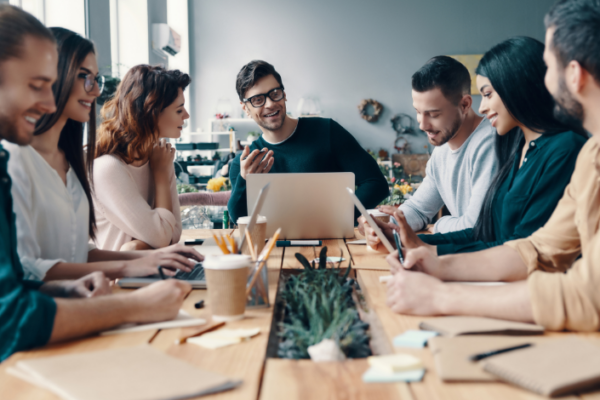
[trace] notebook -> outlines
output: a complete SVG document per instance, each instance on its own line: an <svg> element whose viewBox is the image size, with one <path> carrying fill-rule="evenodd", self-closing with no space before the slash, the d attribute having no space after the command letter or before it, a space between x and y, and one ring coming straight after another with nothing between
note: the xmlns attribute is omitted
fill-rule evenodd
<svg viewBox="0 0 600 400"><path fill-rule="evenodd" d="M167 355L145 344L139 347L113 349L87 353L81 353L18 361L14 368L9 368L7 372L51 391L66 400L169 400L190 398L235 388L242 381L233 381L221 375L199 369L185 362Z"/></svg>
<svg viewBox="0 0 600 400"><path fill-rule="evenodd" d="M449 382L458 381L498 381L497 377L483 370L482 364L485 360L478 362L473 362L469 360L470 356L490 351L514 346L527 343L532 343L536 345L553 339L543 336L523 336L475 335L465 335L467 336L445 337L436 337L429 339L428 345L433 355L435 369L437 375L441 380Z"/></svg>
<svg viewBox="0 0 600 400"><path fill-rule="evenodd" d="M488 358L483 364L484 370L493 374L503 380L545 396L557 396L583 390L600 383L600 347L586 340L572 336L566 338L551 340L545 343Z"/></svg>
<svg viewBox="0 0 600 400"><path fill-rule="evenodd" d="M441 317L429 319L422 321L419 326L419 329L439 332L442 336L453 336L475 334L492 334L515 335L528 335L543 334L544 328L538 325L489 318L479 317L448 316L450 317Z"/></svg>
<svg viewBox="0 0 600 400"><path fill-rule="evenodd" d="M173 320L150 323L139 323L141 324L131 323L123 324L106 331L100 333L101 336L135 332L150 330L180 328L184 327L197 326L206 324L206 320L201 318L194 318L187 312L180 309L177 316Z"/></svg>

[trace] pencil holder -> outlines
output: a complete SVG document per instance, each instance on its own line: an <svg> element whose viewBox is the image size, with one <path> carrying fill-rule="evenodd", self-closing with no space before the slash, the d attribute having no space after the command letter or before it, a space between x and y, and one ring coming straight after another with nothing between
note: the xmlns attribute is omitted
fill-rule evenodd
<svg viewBox="0 0 600 400"><path fill-rule="evenodd" d="M268 294L268 269L265 265L260 272L258 277L248 297L246 305L247 308L257 308L268 307L270 306ZM251 278L249 275L248 284Z"/></svg>

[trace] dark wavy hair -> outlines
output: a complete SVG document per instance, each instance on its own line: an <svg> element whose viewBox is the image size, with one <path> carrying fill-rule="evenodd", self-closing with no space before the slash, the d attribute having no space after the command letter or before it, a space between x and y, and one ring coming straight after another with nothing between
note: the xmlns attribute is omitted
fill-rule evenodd
<svg viewBox="0 0 600 400"><path fill-rule="evenodd" d="M116 155L128 164L141 160L146 160L150 156L153 146L158 140L158 117L161 112L175 101L178 95L178 88L185 89L191 82L190 76L177 70L167 70L161 66L139 65L129 70L118 87L114 97L105 104L101 111L103 121L99 128L97 146L96 157L108 154Z"/></svg>
<svg viewBox="0 0 600 400"><path fill-rule="evenodd" d="M73 87L76 82L79 69L86 57L91 53L95 53L94 45L91 41L68 29L54 27L50 29L56 40L59 57L58 66L58 77L52 87L57 109L55 113L43 115L36 124L34 135L41 135L55 125L61 116L68 101ZM83 140L84 130L84 124L80 122L69 119L61 131L58 146L64 153L67 160L70 164L79 180L84 190L89 203L89 234L91 238L95 238L95 216L91 192L92 188L91 177L92 177L96 135L96 106L94 101L90 113L90 117L87 128L87 158L84 152Z"/></svg>
<svg viewBox="0 0 600 400"><path fill-rule="evenodd" d="M511 115L522 124L533 131L547 135L574 130L555 119L553 114L554 102L544 83L546 68L543 58L544 44L530 37L514 37L498 44L485 53L476 70L476 74L487 78ZM523 133L519 126L502 136L496 135L495 151L499 162L499 170L493 179L485 197L481 211L474 228L474 237L478 240L489 242L496 240L493 223L493 209L496 192L506 179L522 145ZM587 138L587 134L582 131L577 132Z"/></svg>
<svg viewBox="0 0 600 400"><path fill-rule="evenodd" d="M455 105L458 105L464 94L470 94L471 80L470 75L466 67L458 61L448 56L436 56L427 61L419 70L412 75L411 81L413 90L420 93L439 88L445 97Z"/></svg>
<svg viewBox="0 0 600 400"><path fill-rule="evenodd" d="M281 87L283 87L282 79L279 73L275 70L274 66L265 61L259 60L253 60L242 67L237 76L236 81L236 90L240 100L243 101L246 91L255 85L257 81L266 76L273 75Z"/></svg>

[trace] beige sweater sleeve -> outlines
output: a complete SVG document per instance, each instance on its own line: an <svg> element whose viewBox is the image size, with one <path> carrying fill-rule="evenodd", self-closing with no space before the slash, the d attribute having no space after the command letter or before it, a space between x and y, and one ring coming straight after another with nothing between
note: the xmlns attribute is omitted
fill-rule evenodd
<svg viewBox="0 0 600 400"><path fill-rule="evenodd" d="M589 142L581 152L571 181L553 214L545 226L541 228L528 238L505 243L519 252L528 269L528 284L535 322L551 330L596 331L600 328L600 289L600 234L587 226L596 224L600 213L598 198L598 176L595 170L590 168L590 163L595 155ZM576 261L580 253L582 257Z"/></svg>
<svg viewBox="0 0 600 400"><path fill-rule="evenodd" d="M156 248L164 247L179 241L182 230L181 226L180 209L176 186L176 181L174 175L171 185L173 212L163 208L152 208L148 201L140 195L137 184L124 163L116 157L110 156L105 156L96 160L94 166L94 195L96 200L95 205L103 214L108 221L122 231L133 238L141 240Z"/></svg>

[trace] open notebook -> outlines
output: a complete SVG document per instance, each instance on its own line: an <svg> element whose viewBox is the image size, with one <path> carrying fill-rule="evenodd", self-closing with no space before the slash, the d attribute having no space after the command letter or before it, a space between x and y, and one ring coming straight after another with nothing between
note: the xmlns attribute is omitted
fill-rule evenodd
<svg viewBox="0 0 600 400"><path fill-rule="evenodd" d="M185 362L167 355L146 345L138 347L113 349L87 353L81 353L18 361L14 368L9 368L7 372L52 392L66 400L170 400L190 398L235 388L242 381L233 381L221 375L199 369Z"/></svg>

